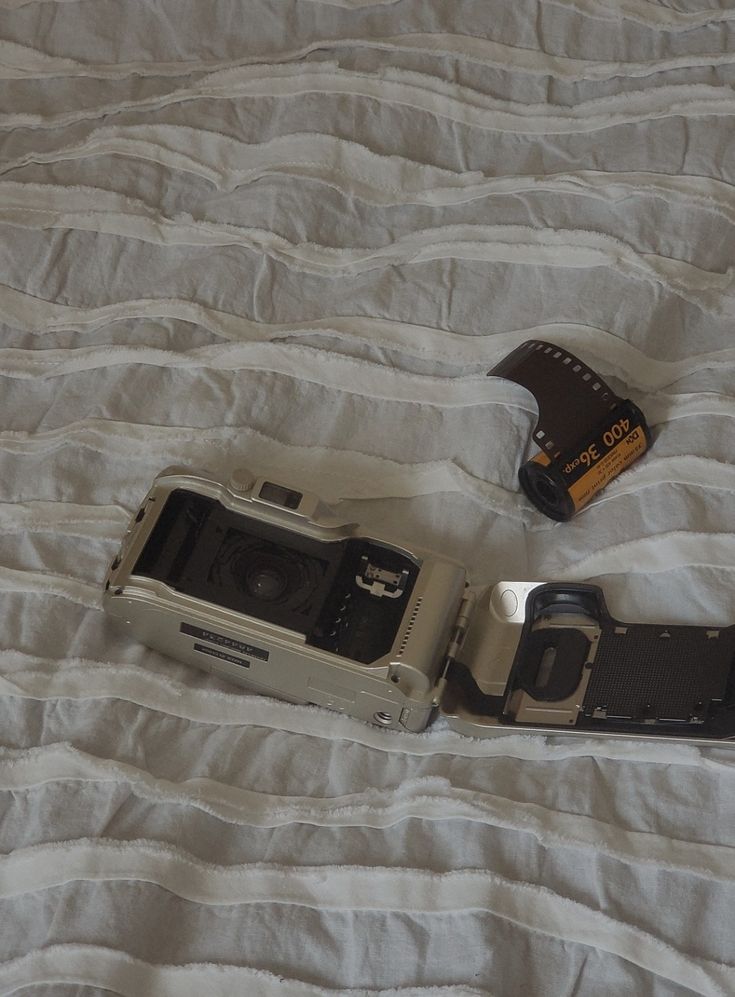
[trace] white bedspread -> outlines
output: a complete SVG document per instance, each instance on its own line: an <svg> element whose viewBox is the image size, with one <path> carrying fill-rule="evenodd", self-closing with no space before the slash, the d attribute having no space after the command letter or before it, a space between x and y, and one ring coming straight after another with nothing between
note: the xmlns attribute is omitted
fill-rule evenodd
<svg viewBox="0 0 735 997"><path fill-rule="evenodd" d="M486 742L459 737L438 720L425 735L394 735L321 710L276 703L224 684L128 641L100 612L99 587L128 517L160 468L176 461L227 475L237 465L318 492L368 529L462 559L476 585L504 578L595 579L619 618L721 625L735 620L734 396L735 8L712 0L331 0L0 0L0 644L0 991L66 997L112 992L145 997L356 994L633 995L735 994L735 750L515 736ZM647 413L655 435L653 451L568 525L545 520L517 490L517 465L531 454L535 413L524 390L484 376L489 367L530 336L553 340L579 354Z"/></svg>

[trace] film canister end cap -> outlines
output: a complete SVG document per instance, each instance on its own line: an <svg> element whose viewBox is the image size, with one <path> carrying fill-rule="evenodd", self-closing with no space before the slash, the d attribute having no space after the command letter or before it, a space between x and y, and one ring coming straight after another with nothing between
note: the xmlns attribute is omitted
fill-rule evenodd
<svg viewBox="0 0 735 997"><path fill-rule="evenodd" d="M574 516L576 509L560 470L554 464L547 464L536 458L545 458L543 453L519 467L519 482L523 491L536 508L546 516L557 521L567 521Z"/></svg>

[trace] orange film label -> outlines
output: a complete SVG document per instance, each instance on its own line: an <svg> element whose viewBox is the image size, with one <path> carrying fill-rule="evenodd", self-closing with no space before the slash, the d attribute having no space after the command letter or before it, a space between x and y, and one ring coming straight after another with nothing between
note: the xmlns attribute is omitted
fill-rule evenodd
<svg viewBox="0 0 735 997"><path fill-rule="evenodd" d="M586 505L593 496L644 453L649 447L643 428L639 425L631 429L629 419L621 418L602 434L599 440L593 442L576 456L561 467L562 473L572 476L575 480L569 483L568 491L577 512Z"/></svg>

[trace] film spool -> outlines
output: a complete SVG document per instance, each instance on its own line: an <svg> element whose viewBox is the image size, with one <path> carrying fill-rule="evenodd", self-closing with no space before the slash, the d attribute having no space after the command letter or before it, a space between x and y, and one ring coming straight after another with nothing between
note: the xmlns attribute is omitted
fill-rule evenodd
<svg viewBox="0 0 735 997"><path fill-rule="evenodd" d="M599 375L576 357L560 347L544 341L530 340L519 346L487 374L513 381L532 393L538 405L539 417L532 436L541 451L519 469L520 484L527 496L542 513L558 521L569 520L603 488L649 449L652 443L651 433L643 413L634 403L615 394Z"/></svg>

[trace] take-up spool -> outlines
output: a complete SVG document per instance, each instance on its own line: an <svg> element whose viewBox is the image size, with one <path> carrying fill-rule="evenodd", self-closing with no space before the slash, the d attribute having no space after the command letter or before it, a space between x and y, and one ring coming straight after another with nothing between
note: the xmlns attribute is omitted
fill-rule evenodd
<svg viewBox="0 0 735 997"><path fill-rule="evenodd" d="M540 414L532 436L541 451L519 468L520 485L532 503L548 517L561 521L569 520L602 489L650 448L652 436L643 413L633 402L616 395L599 375L576 357L560 347L544 341L530 340L522 344L488 372L488 376L502 377L521 385L534 395Z"/></svg>

